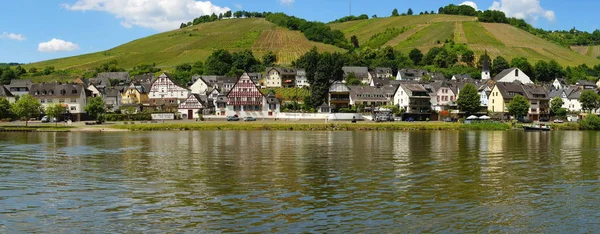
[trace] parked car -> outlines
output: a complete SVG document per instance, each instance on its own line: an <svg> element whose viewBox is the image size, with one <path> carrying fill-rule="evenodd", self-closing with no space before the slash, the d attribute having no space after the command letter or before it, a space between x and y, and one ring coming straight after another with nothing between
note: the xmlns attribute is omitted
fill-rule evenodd
<svg viewBox="0 0 600 234"><path fill-rule="evenodd" d="M246 121L256 121L256 118L255 118L251 116L247 116L246 118L245 116L243 120Z"/></svg>
<svg viewBox="0 0 600 234"><path fill-rule="evenodd" d="M550 119L546 117L542 117L541 119L540 117L540 122L548 122L549 120Z"/></svg>
<svg viewBox="0 0 600 234"><path fill-rule="evenodd" d="M414 118L410 117L405 120L408 122L414 122L415 121Z"/></svg>
<svg viewBox="0 0 600 234"><path fill-rule="evenodd" d="M229 116L225 119L228 121L238 121L240 120L238 116L236 115L232 116Z"/></svg>
<svg viewBox="0 0 600 234"><path fill-rule="evenodd" d="M55 118L51 118L48 116L43 116L41 120L42 123L55 122L57 122L57 119Z"/></svg>
<svg viewBox="0 0 600 234"><path fill-rule="evenodd" d="M564 120L560 119L556 119L555 118L554 123L564 123Z"/></svg>

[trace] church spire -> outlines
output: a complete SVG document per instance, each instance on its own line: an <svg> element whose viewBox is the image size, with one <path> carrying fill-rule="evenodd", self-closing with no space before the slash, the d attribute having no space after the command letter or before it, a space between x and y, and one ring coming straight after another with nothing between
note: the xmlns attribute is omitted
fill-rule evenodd
<svg viewBox="0 0 600 234"><path fill-rule="evenodd" d="M490 69L489 62L489 58L487 54L487 49L483 57L482 66L482 72L481 79L483 80L487 80L491 79Z"/></svg>

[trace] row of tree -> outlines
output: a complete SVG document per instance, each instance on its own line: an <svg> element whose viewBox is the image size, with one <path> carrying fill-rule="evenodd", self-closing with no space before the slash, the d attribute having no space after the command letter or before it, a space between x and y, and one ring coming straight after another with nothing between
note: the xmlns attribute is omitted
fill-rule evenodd
<svg viewBox="0 0 600 234"><path fill-rule="evenodd" d="M22 95L15 103L11 104L9 102L6 98L0 97L0 120L16 118L19 119L24 119L27 127L30 118L37 118L43 114L44 114L53 119L59 119L64 115L68 113L68 108L61 104L56 104L50 105L45 108L42 105L39 100L30 95ZM103 113L105 113L105 104L101 97L95 97L89 99L85 109L86 113L92 117L97 118L100 120Z"/></svg>
<svg viewBox="0 0 600 234"><path fill-rule="evenodd" d="M265 18L268 14L272 14L269 12L256 12L238 11L234 12L230 11L223 13L218 14L214 13L210 15L205 15L198 17L191 21L186 23L182 23L179 28L183 28L204 23L213 22L219 20L233 18L243 18L241 17L250 18Z"/></svg>

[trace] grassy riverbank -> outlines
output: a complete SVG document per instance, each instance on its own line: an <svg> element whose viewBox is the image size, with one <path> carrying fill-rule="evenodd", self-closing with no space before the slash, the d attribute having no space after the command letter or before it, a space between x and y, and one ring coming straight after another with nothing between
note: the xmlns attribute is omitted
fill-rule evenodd
<svg viewBox="0 0 600 234"><path fill-rule="evenodd" d="M129 130L134 131L161 131L178 130L182 131L195 130L268 130L291 131L372 131L380 130L384 131L393 130L400 130L404 131L413 130L506 130L511 129L509 125L501 123L489 123L467 124L436 122L415 122L377 123L368 122L350 123L293 123L245 123L241 122L231 123L202 123L180 123L148 124L118 125L111 126L112 128Z"/></svg>
<svg viewBox="0 0 600 234"><path fill-rule="evenodd" d="M75 127L69 126L53 126L55 125L49 126L38 126L34 125L30 126L5 125L0 125L0 132L68 132L74 129L75 129Z"/></svg>

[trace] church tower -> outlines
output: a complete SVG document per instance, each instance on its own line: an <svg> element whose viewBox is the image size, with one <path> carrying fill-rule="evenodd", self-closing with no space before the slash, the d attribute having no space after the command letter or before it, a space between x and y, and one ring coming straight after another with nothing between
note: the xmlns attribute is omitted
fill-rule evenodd
<svg viewBox="0 0 600 234"><path fill-rule="evenodd" d="M491 78L490 68L489 61L489 56L487 55L487 51L486 49L482 63L482 70L481 79L484 80L490 80Z"/></svg>

